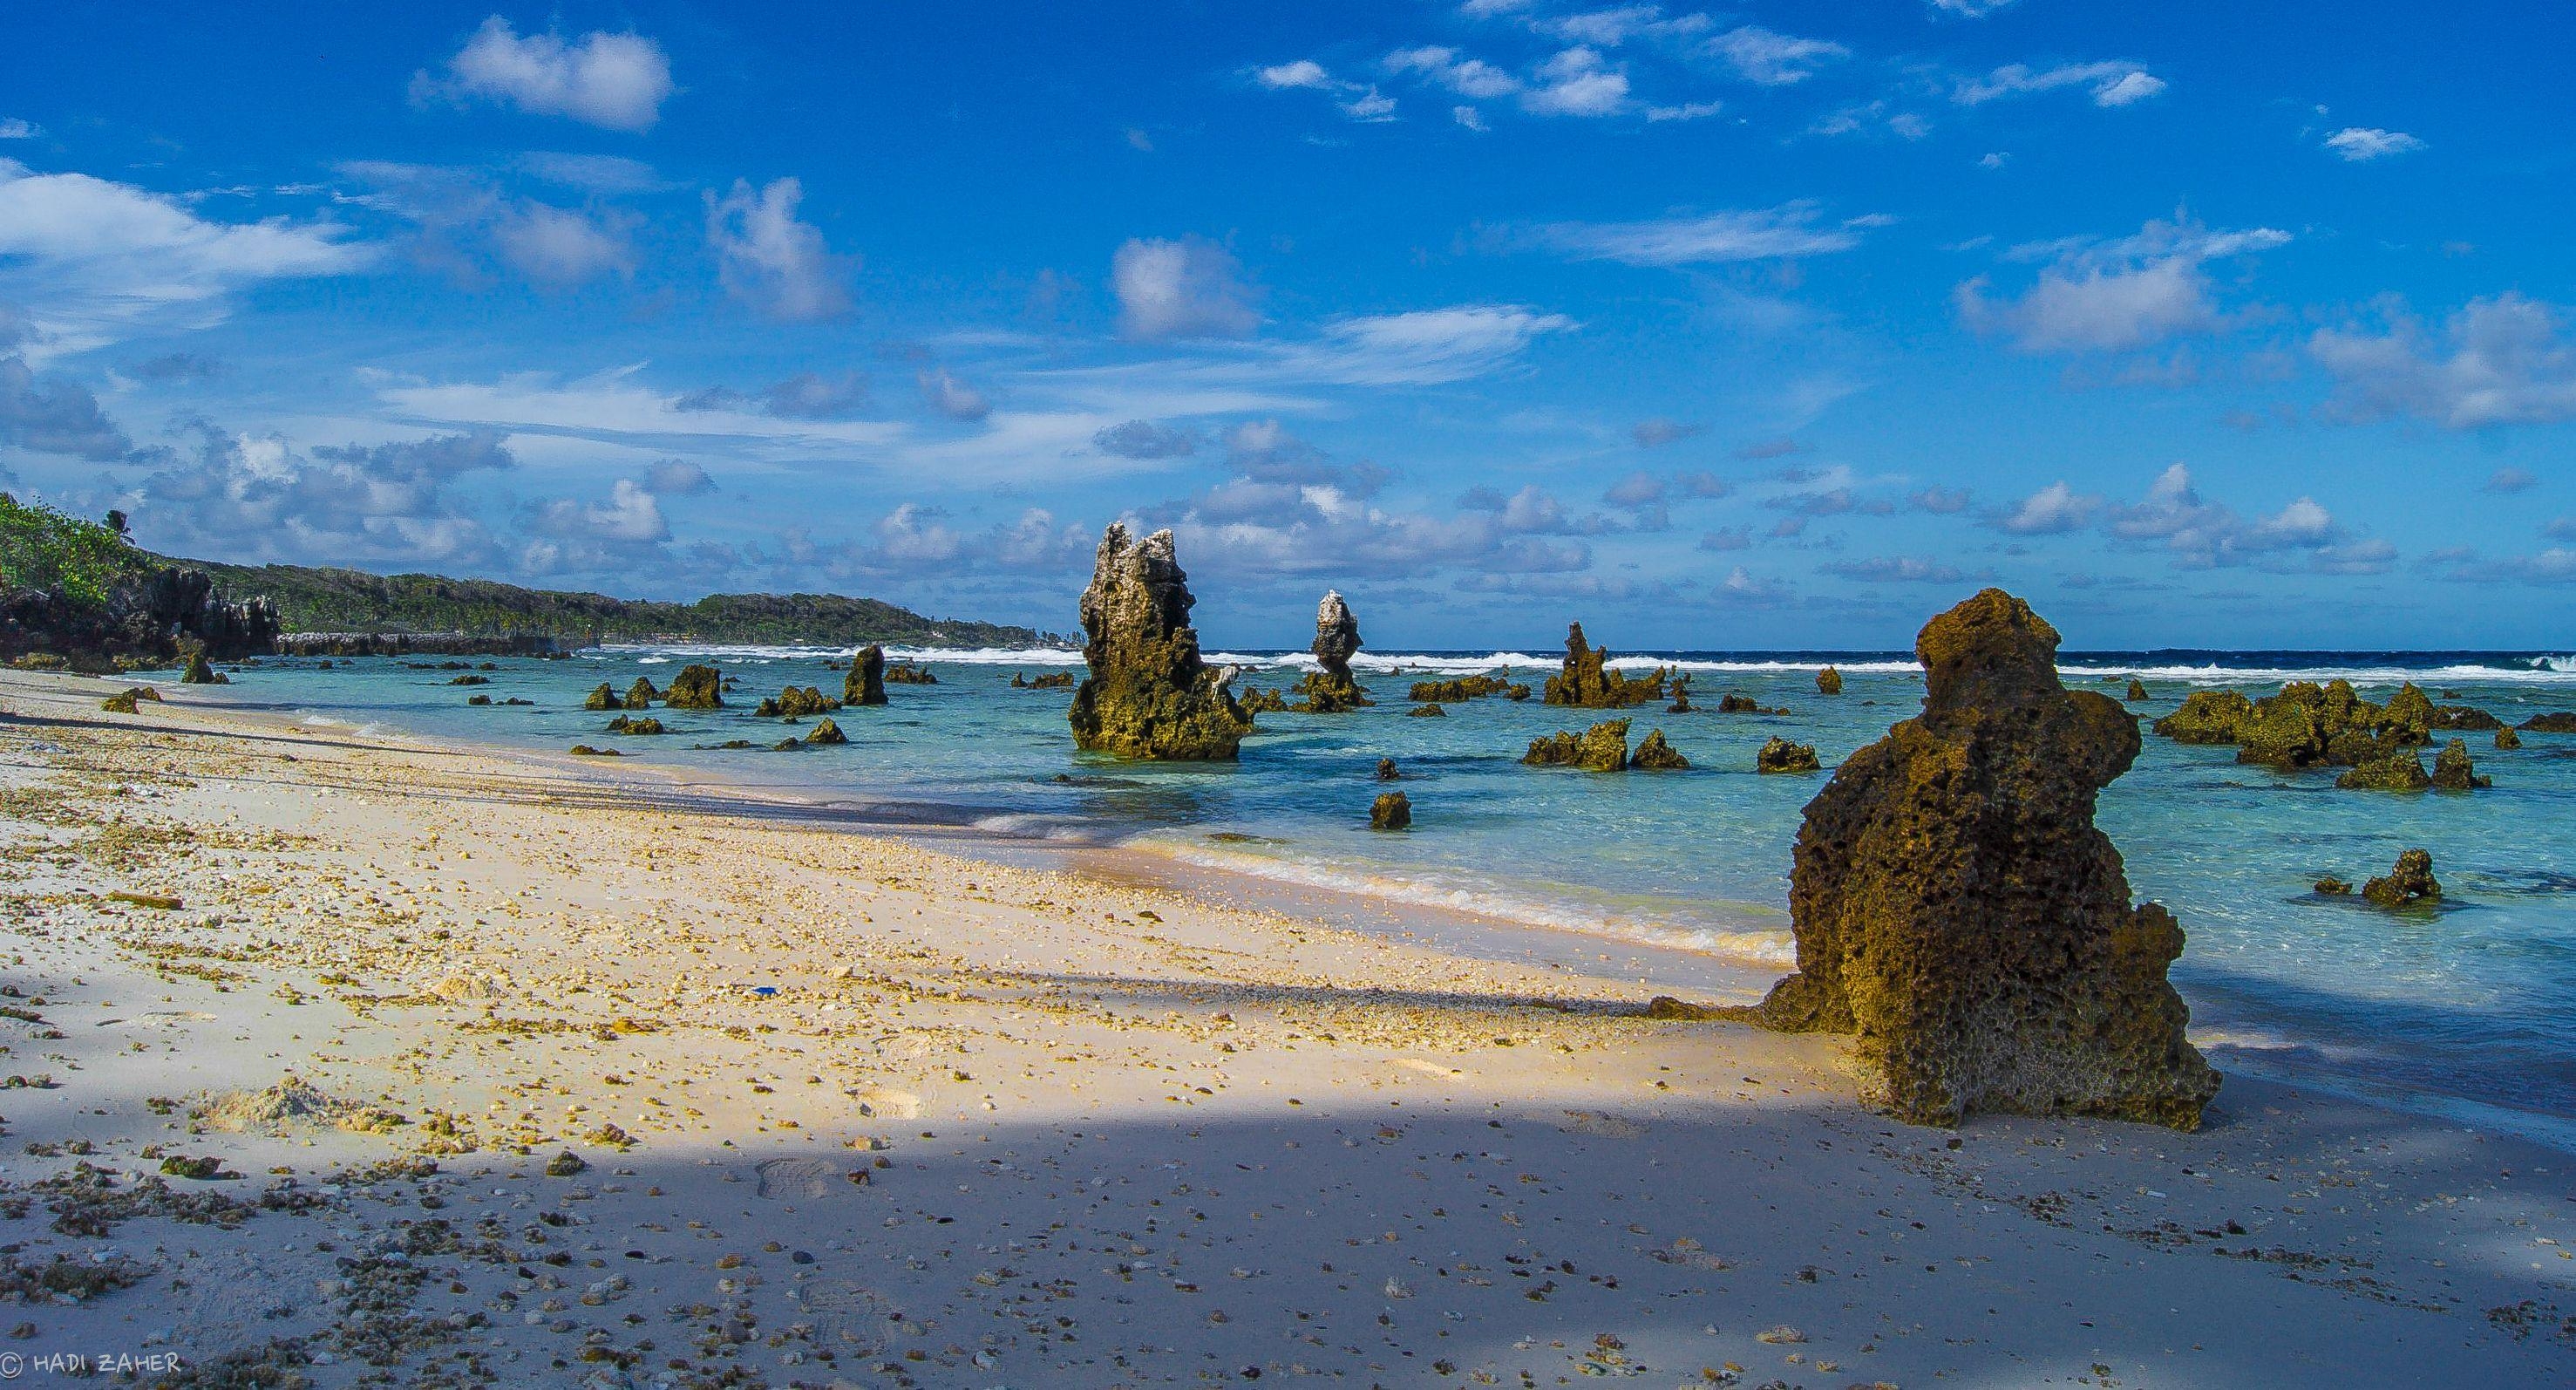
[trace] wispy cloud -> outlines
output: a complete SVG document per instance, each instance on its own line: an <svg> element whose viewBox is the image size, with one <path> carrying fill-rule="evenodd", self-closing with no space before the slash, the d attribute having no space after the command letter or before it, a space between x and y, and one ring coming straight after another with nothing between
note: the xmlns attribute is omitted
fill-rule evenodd
<svg viewBox="0 0 2576 1390"><path fill-rule="evenodd" d="M1796 37L1757 26L1741 26L1708 41L1707 50L1747 81L1766 86L1786 86L1806 81L1824 64L1851 56L1848 47L1828 40Z"/></svg>
<svg viewBox="0 0 2576 1390"><path fill-rule="evenodd" d="M2348 162L2366 162L2398 154L2417 151L2426 147L2424 141L2410 134L2369 127L2347 127L2330 133L2324 140L2325 147Z"/></svg>
<svg viewBox="0 0 2576 1390"><path fill-rule="evenodd" d="M1963 322L1978 332L2004 332L2026 351L2127 351L2183 334L2213 331L2225 323L2203 265L2208 261L2272 250L2291 241L2290 233L2270 228L2214 231L2183 220L2147 223L2137 235L2109 240L2079 239L2017 247L2006 253L2005 260L2052 259L2019 298L1994 299L1989 278L1979 276L1957 287L1953 300Z"/></svg>
<svg viewBox="0 0 2576 1390"><path fill-rule="evenodd" d="M1801 201L1766 209L1739 210L1626 223L1568 223L1537 228L1533 236L1542 244L1580 259L1613 261L1636 266L1670 267L1789 258L1836 253L1857 247L1861 236L1851 225L1817 225L1822 211L1816 203Z"/></svg>
<svg viewBox="0 0 2576 1390"><path fill-rule="evenodd" d="M2086 89L2095 105L2107 108L2127 106L2160 94L2168 85L2135 62L2105 61L2036 68L2019 63L1999 67L1980 78L1962 78L1953 86L1953 100L1962 105L1973 106L2003 98L2077 87Z"/></svg>

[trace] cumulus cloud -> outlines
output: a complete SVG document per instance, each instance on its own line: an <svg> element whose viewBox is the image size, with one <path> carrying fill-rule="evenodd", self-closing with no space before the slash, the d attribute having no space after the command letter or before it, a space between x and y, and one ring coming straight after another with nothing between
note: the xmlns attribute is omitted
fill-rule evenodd
<svg viewBox="0 0 2576 1390"><path fill-rule="evenodd" d="M796 177L780 177L756 191L747 180L737 179L729 192L720 198L711 191L705 195L707 243L716 257L722 286L734 297L770 317L790 321L816 321L839 317L851 308L845 277L850 266L829 251L819 228L796 217L803 191Z"/></svg>
<svg viewBox="0 0 2576 1390"><path fill-rule="evenodd" d="M1613 483L1603 494L1603 501L1611 505L1629 508L1641 508L1664 501L1670 488L1664 479L1645 470L1635 470Z"/></svg>
<svg viewBox="0 0 2576 1390"><path fill-rule="evenodd" d="M1962 105L1979 105L1996 99L2075 87L2086 88L2096 106L2108 108L2127 106L2160 94L2168 85L2135 62L2107 61L2053 66L2042 70L2018 63L1997 68L1983 78L1964 78L1953 87L1953 100Z"/></svg>
<svg viewBox="0 0 2576 1390"><path fill-rule="evenodd" d="M656 461L648 470L641 485L656 496L686 496L715 491L717 485L702 466L690 461L675 458Z"/></svg>
<svg viewBox="0 0 2576 1390"><path fill-rule="evenodd" d="M593 503L567 497L542 501L534 510L529 528L541 535L593 546L626 549L657 544L669 539L671 532L653 488L633 480L617 479L608 498ZM553 567L567 558L558 551L544 567Z"/></svg>
<svg viewBox="0 0 2576 1390"><path fill-rule="evenodd" d="M1117 249L1112 260L1112 287L1120 306L1122 331L1132 339L1248 336L1261 321L1253 306L1257 294L1242 278L1240 262L1223 247L1202 237L1188 236L1176 240L1132 238Z"/></svg>
<svg viewBox="0 0 2576 1390"><path fill-rule="evenodd" d="M1795 37L1748 24L1709 40L1706 51L1724 61L1740 78L1765 86L1789 85L1805 81L1823 64L1850 56L1850 50L1841 44L1819 39Z"/></svg>
<svg viewBox="0 0 2576 1390"><path fill-rule="evenodd" d="M2425 149L2425 142L2410 134L2369 127L2346 127L2329 134L2324 141L2325 147L2348 162L2364 162Z"/></svg>
<svg viewBox="0 0 2576 1390"><path fill-rule="evenodd" d="M1630 88L1626 75L1607 64L1596 50L1578 45L1555 54L1538 67L1531 85L1519 97L1523 108L1539 116L1598 117L1616 114L1626 107Z"/></svg>
<svg viewBox="0 0 2576 1390"><path fill-rule="evenodd" d="M1633 426L1630 433L1633 440L1640 448L1659 448L1702 433L1706 427L1696 424L1688 424L1658 417L1642 421Z"/></svg>
<svg viewBox="0 0 2576 1390"><path fill-rule="evenodd" d="M58 377L39 378L20 357L0 358L0 446L103 462L121 459L131 450L131 441L106 418L93 395L78 383Z"/></svg>
<svg viewBox="0 0 2576 1390"><path fill-rule="evenodd" d="M1749 549L1754 544L1748 528L1740 527L1714 529L1705 533L1697 543L1697 548L1704 551L1725 552Z"/></svg>
<svg viewBox="0 0 2576 1390"><path fill-rule="evenodd" d="M916 374L916 383L926 404L938 413L953 420L968 422L983 420L992 409L985 396L946 368L925 368Z"/></svg>
<svg viewBox="0 0 2576 1390"><path fill-rule="evenodd" d="M674 92L668 60L655 40L632 33L591 32L569 43L554 33L520 36L507 20L497 15L488 18L448 62L446 78L435 77L425 70L415 74L411 90L415 101L482 99L508 105L533 114L560 115L606 129L643 132L657 123L660 105Z"/></svg>
<svg viewBox="0 0 2576 1390"><path fill-rule="evenodd" d="M450 489L469 473L513 468L516 461L496 434L461 434L379 445L318 447L302 454L274 437L234 436L205 427L193 455L160 448L147 456L157 466L141 485L136 521L152 530L158 545L205 545L235 559L269 561L467 565L489 562L498 554L491 532Z"/></svg>
<svg viewBox="0 0 2576 1390"><path fill-rule="evenodd" d="M1192 434L1138 418L1101 429L1092 438L1096 448L1119 457L1141 461L1154 461L1186 456L1196 451L1197 439Z"/></svg>
<svg viewBox="0 0 2576 1390"><path fill-rule="evenodd" d="M1260 85L1271 90L1313 90L1331 95L1344 115L1361 122L1379 122L1394 119L1396 102L1370 85L1338 79L1319 63L1310 59L1300 59L1256 69L1252 75Z"/></svg>
<svg viewBox="0 0 2576 1390"><path fill-rule="evenodd" d="M2448 318L2438 333L2403 311L2391 314L2384 328L2319 329L2308 341L2309 354L2335 379L2337 388L2328 408L2331 416L2354 422L2409 415L2457 429L2576 420L2576 346L2571 344L2562 310L2511 292L2492 298L2473 300Z"/></svg>
<svg viewBox="0 0 2576 1390"><path fill-rule="evenodd" d="M2078 240L2016 249L2017 258L2053 253L2056 258L2019 298L1994 298L1989 277L1972 278L1954 290L1954 304L1963 322L1976 332L2008 334L2023 351L2128 352L2181 334L2213 332L2225 324L2205 264L2275 248L2290 241L2289 233L2269 228L2214 232L2187 222L2149 223L2135 236L2100 242Z"/></svg>
<svg viewBox="0 0 2576 1390"><path fill-rule="evenodd" d="M2140 502L2108 508L2103 527L2113 537L2128 541L2161 543L2179 568L2204 568L2273 562L2285 554L2303 557L2311 568L2337 573L2373 573L2394 559L2394 548L2381 540L2346 543L2346 534L2324 506L2303 495L2273 514L2248 521L2228 507L2203 499L2186 464L2175 463L2162 472Z"/></svg>
<svg viewBox="0 0 2576 1390"><path fill-rule="evenodd" d="M1416 73L1464 97L1483 101L1508 96L1520 91L1524 83L1509 72L1479 59L1462 56L1456 49L1439 46L1424 46L1390 52L1384 63L1389 72L1397 74Z"/></svg>
<svg viewBox="0 0 2576 1390"><path fill-rule="evenodd" d="M1996 513L1988 519L1990 524L2006 532L2019 535L2063 534L2081 529L2088 524L2103 500L2095 495L2075 493L2063 479L2032 494L2012 509Z"/></svg>
<svg viewBox="0 0 2576 1390"><path fill-rule="evenodd" d="M1860 235L1851 223L1819 226L1820 206L1799 200L1768 209L1738 210L1624 223L1553 224L1535 230L1539 243L1580 259L1609 260L1636 266L1669 267L1801 257L1846 251L1860 244Z"/></svg>
<svg viewBox="0 0 2576 1390"><path fill-rule="evenodd" d="M1915 510L1938 515L1955 514L1965 510L1972 497L1967 489L1953 489L1934 485L1909 495L1908 502Z"/></svg>

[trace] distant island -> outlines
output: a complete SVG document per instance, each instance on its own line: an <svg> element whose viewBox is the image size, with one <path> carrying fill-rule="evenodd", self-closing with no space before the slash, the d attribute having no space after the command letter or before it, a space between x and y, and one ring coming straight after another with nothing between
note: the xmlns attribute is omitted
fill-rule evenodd
<svg viewBox="0 0 2576 1390"><path fill-rule="evenodd" d="M50 654L83 666L104 660L157 661L183 641L221 657L276 646L350 649L368 638L419 639L387 644L422 651L456 639L537 649L614 642L858 645L872 642L924 647L1023 647L1062 643L1059 637L1020 626L931 618L880 600L823 594L717 594L689 603L637 600L424 574L379 575L351 569L284 565L246 566L160 556L130 543L118 512L97 523L0 493L0 660Z"/></svg>

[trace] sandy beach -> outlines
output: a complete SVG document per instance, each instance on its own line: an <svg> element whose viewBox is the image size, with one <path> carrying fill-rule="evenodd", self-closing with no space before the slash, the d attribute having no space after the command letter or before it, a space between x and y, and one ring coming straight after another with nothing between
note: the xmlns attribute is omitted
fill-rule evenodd
<svg viewBox="0 0 2576 1390"><path fill-rule="evenodd" d="M2576 1379L2576 1160L2543 1147L2233 1076L2197 1135L2111 1122L1978 1119L1956 1132L1904 1126L1857 1106L1831 1040L1644 1017L1652 986L1629 976L1515 966L1146 886L986 862L830 826L675 805L645 770L595 770L295 722L172 685L132 716L101 712L106 681L0 673L0 802L7 812L0 1224L13 1311L0 1365L33 1380L122 1368L148 1384L1123 1386L1312 1378L1348 1385L2024 1386L2547 1385Z"/></svg>

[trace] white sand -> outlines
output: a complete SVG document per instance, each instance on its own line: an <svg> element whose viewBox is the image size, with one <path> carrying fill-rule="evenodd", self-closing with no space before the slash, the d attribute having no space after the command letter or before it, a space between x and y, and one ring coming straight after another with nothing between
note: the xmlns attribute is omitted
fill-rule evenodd
<svg viewBox="0 0 2576 1390"><path fill-rule="evenodd" d="M177 685L135 717L99 712L107 681L0 673L0 979L0 1075L51 1080L1 1092L0 1247L12 1272L121 1269L131 1285L0 1311L0 1357L176 1356L196 1375L234 1354L323 1383L1111 1386L1320 1377L1337 1384L1558 1385L1602 1376L1662 1385L2543 1385L2576 1381L2576 1242L2566 1155L2354 1103L2232 1078L2201 1135L2106 1123L1979 1120L1957 1134L1902 1126L1855 1106L1828 1040L1638 1019L1639 984L1478 961L1146 888L994 866L857 835L652 808L650 773L567 768L259 718ZM170 1154L219 1158L239 1179L145 1181ZM114 1180L105 1196L35 1186L86 1161ZM177 909L108 900L112 890L181 900Z"/></svg>

